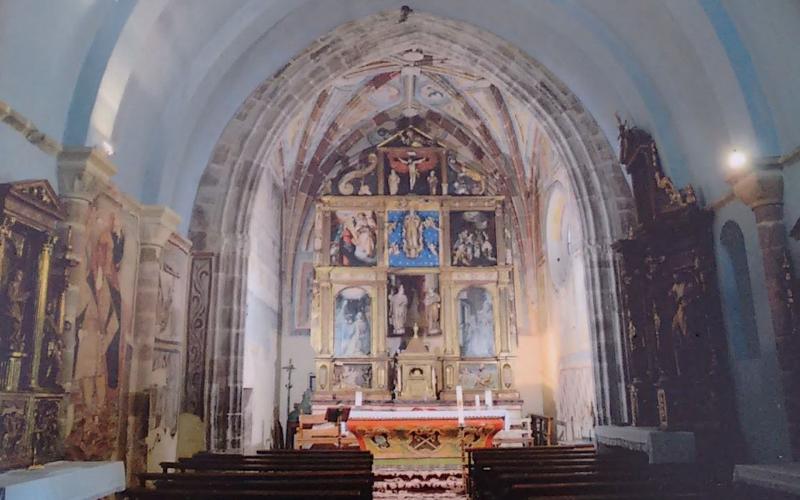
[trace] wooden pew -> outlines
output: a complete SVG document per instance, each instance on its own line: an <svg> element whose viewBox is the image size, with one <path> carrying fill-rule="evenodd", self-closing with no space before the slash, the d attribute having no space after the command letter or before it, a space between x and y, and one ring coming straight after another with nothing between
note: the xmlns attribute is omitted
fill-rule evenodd
<svg viewBox="0 0 800 500"><path fill-rule="evenodd" d="M697 467L685 466L650 466L643 455L632 453L594 454L593 448L584 446L552 447L485 449L469 450L469 486L472 497L481 499L554 498L587 500L592 499L605 500L615 498L657 499L662 498L690 499L711 498L705 496L709 489L700 479L705 475Z"/></svg>
<svg viewBox="0 0 800 500"><path fill-rule="evenodd" d="M127 498L204 498L372 498L374 478L372 471L373 456L367 452L314 452L298 451L256 455L201 453L189 458L182 458L175 462L162 462L162 473L139 473L139 486L126 491Z"/></svg>

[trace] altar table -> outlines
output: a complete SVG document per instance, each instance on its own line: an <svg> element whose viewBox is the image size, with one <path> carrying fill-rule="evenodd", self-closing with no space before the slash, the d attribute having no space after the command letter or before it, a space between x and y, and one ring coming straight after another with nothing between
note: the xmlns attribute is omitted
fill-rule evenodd
<svg viewBox="0 0 800 500"><path fill-rule="evenodd" d="M462 456L462 443L465 448L478 447L491 447L494 436L508 425L508 412L504 410L464 410L464 426L459 426L457 410L366 411L352 410L347 423L347 429L355 435L361 449L372 453L376 461L407 461L435 463L459 463Z"/></svg>
<svg viewBox="0 0 800 500"><path fill-rule="evenodd" d="M0 498L7 500L88 500L107 496L125 490L125 469L122 461L85 462L58 461L49 463L38 469L22 469L9 471L0 475Z"/></svg>

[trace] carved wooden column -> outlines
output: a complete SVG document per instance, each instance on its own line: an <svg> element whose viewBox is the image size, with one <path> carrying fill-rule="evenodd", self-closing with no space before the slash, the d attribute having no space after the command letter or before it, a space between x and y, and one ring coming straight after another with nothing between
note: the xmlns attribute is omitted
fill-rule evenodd
<svg viewBox="0 0 800 500"><path fill-rule="evenodd" d="M146 443L149 427L149 418L154 401L151 400L153 382L150 377L153 372L154 346L158 329L158 303L159 281L162 264L162 253L171 234L176 231L180 217L168 208L161 206L144 206L142 210L140 232L139 272L138 276L134 322L134 350L130 376L129 422L128 431L127 468L129 479L133 479L135 474L146 470L148 449Z"/></svg>
<svg viewBox="0 0 800 500"><path fill-rule="evenodd" d="M755 216L763 263L764 273L776 345L776 352L781 372L781 380L785 396L787 417L792 450L796 459L800 455L800 365L797 361L800 357L800 325L793 324L793 308L798 307L797 303L789 300L793 275L787 244L787 232L784 220L783 204L784 188L782 168L769 165L728 178L735 195L751 208Z"/></svg>

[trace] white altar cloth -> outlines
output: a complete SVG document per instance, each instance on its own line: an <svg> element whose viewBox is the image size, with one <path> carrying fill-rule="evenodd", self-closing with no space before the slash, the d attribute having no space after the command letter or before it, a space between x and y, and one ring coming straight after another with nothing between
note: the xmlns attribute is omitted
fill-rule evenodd
<svg viewBox="0 0 800 500"><path fill-rule="evenodd" d="M349 420L446 420L448 419L457 420L459 415L458 410L405 410L393 411L371 410L356 410L354 409L350 411ZM465 420L476 419L503 418L506 431L510 428L509 411L501 409L479 410L469 410L465 409L463 413Z"/></svg>
<svg viewBox="0 0 800 500"><path fill-rule="evenodd" d="M40 469L23 469L8 471L0 475L0 499L4 496L5 500L92 500L123 491L125 487L125 471L123 462L119 461L87 462L69 461L50 462Z"/></svg>

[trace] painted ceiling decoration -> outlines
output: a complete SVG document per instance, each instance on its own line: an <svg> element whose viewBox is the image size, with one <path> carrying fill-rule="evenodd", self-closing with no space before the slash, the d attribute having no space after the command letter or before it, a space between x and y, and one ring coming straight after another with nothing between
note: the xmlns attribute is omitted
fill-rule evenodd
<svg viewBox="0 0 800 500"><path fill-rule="evenodd" d="M308 171L317 171L314 163L334 165L334 170L326 172L328 180L344 169L357 168L359 160L357 153L384 140L403 123L421 123L432 117L444 117L448 121L436 135L458 154L453 160L492 176L497 172L505 172L502 177L522 188L530 179L534 161L542 157L541 150L550 150L546 137L531 110L503 92L491 80L491 76L480 74L450 57L444 57L419 48L403 50L387 57L368 62L345 72L294 118L283 134L279 147L272 155L273 168L283 171L287 177L301 176ZM344 150L340 147L355 130L363 128L368 123L365 137ZM475 136L467 137L468 130L477 131ZM315 187L322 189L323 181Z"/></svg>

